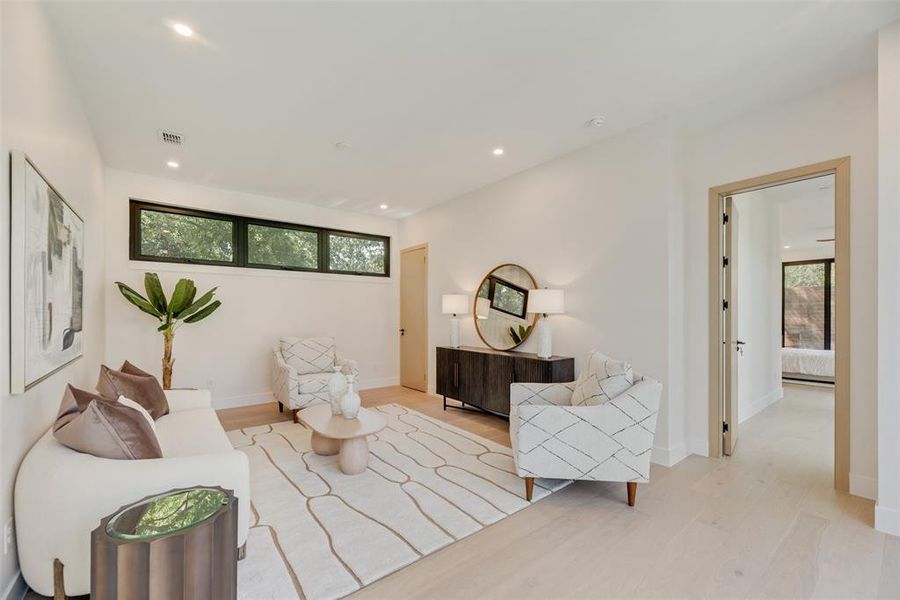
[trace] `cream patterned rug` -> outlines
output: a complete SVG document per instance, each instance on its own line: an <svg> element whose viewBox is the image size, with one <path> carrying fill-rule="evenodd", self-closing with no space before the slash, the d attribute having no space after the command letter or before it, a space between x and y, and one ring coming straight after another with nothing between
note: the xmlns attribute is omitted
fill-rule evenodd
<svg viewBox="0 0 900 600"><path fill-rule="evenodd" d="M239 563L239 598L248 600L340 598L530 505L524 499L524 481L515 475L511 449L396 404L376 407L388 420L387 428L369 439L372 457L367 472L351 477L339 472L336 456L317 456L310 449L310 431L302 426L286 422L228 432L232 444L250 457L252 515L246 558ZM569 482L535 481L534 500L540 499Z"/></svg>

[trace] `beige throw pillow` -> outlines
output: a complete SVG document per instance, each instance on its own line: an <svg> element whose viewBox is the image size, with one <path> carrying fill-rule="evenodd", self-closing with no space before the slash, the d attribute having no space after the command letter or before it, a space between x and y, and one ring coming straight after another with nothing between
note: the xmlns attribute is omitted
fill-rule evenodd
<svg viewBox="0 0 900 600"><path fill-rule="evenodd" d="M572 406L589 406L602 404L620 395L632 386L634 382L633 370L630 364L624 361L613 359L595 350L588 355L584 368L577 381L571 400Z"/></svg>
<svg viewBox="0 0 900 600"><path fill-rule="evenodd" d="M154 420L168 413L169 409L165 394L157 379L152 375L143 371L126 361L119 371L113 370L105 365L101 366L100 374L96 388L102 396L109 398L116 398L124 396L138 403L148 411Z"/></svg>
<svg viewBox="0 0 900 600"><path fill-rule="evenodd" d="M116 459L143 459L162 458L162 453L155 432L141 412L124 404L105 397L75 388L69 384L65 391L53 429L53 435L60 443L74 450L103 458Z"/></svg>

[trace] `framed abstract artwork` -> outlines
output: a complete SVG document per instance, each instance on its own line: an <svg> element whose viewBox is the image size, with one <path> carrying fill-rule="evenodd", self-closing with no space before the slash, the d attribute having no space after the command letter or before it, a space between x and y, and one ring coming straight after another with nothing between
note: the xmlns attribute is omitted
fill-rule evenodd
<svg viewBox="0 0 900 600"><path fill-rule="evenodd" d="M10 259L10 393L22 393L83 355L84 221L23 152L11 152Z"/></svg>

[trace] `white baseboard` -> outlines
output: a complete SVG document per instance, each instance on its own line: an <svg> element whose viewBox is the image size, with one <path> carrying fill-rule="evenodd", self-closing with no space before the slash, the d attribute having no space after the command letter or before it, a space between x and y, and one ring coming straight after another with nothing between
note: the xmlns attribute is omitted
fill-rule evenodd
<svg viewBox="0 0 900 600"><path fill-rule="evenodd" d="M880 506L876 504L875 509L875 529L882 532L896 536L900 536L900 511L885 507Z"/></svg>
<svg viewBox="0 0 900 600"><path fill-rule="evenodd" d="M877 482L876 478L868 476L863 476L851 473L849 475L849 494L873 500L877 498Z"/></svg>
<svg viewBox="0 0 900 600"><path fill-rule="evenodd" d="M213 400L213 406L216 410L269 403L275 401L274 396L271 391L267 391L247 395L223 397L215 397ZM358 381L358 389L363 390L384 387L388 387L398 385L398 377L385 377L383 378L374 378Z"/></svg>
<svg viewBox="0 0 900 600"><path fill-rule="evenodd" d="M667 467L671 467L678 463L689 455L686 445L682 443L669 448L665 448L657 446L652 447L651 462Z"/></svg>
<svg viewBox="0 0 900 600"><path fill-rule="evenodd" d="M395 386L399 386L399 378L395 376L391 377L373 378L360 381L358 387L361 390Z"/></svg>
<svg viewBox="0 0 900 600"><path fill-rule="evenodd" d="M765 395L740 407L739 416L739 423L743 422L760 412L775 402L783 398L784 392L783 387L778 387Z"/></svg>
<svg viewBox="0 0 900 600"><path fill-rule="evenodd" d="M705 438L696 438L691 441L689 454L694 454L705 457L709 457L709 440Z"/></svg>
<svg viewBox="0 0 900 600"><path fill-rule="evenodd" d="M20 570L17 570L13 578L8 585L2 597L3 600L22 600L27 592L28 588L23 578Z"/></svg>

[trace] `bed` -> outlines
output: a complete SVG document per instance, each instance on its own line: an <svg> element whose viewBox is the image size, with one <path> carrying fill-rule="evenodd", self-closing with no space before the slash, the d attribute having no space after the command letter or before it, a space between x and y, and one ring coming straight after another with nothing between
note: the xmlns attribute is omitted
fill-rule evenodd
<svg viewBox="0 0 900 600"><path fill-rule="evenodd" d="M786 379L830 383L834 383L835 363L834 350L828 350L793 348L782 348L782 376Z"/></svg>

